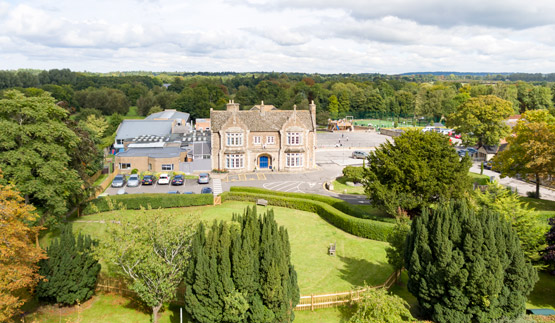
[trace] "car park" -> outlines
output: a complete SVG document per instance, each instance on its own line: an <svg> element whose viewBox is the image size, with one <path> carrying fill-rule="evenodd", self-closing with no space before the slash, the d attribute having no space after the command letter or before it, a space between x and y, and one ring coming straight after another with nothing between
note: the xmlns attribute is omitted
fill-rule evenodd
<svg viewBox="0 0 555 323"><path fill-rule="evenodd" d="M199 173L198 184L208 184L210 179L209 174L207 173L201 173L200 175Z"/></svg>
<svg viewBox="0 0 555 323"><path fill-rule="evenodd" d="M118 174L120 175L116 175L113 180L111 186L114 187L122 187L125 185L126 181L126 179L124 175Z"/></svg>
<svg viewBox="0 0 555 323"><path fill-rule="evenodd" d="M368 153L361 151L354 151L352 154L352 158L361 159L363 159L367 157L368 155Z"/></svg>
<svg viewBox="0 0 555 323"><path fill-rule="evenodd" d="M180 174L174 176L171 182L171 185L183 185L184 183L184 176Z"/></svg>
<svg viewBox="0 0 555 323"><path fill-rule="evenodd" d="M170 178L168 174L166 173L161 173L158 179L158 184L161 185L168 185L170 182Z"/></svg>
<svg viewBox="0 0 555 323"><path fill-rule="evenodd" d="M125 190L126 189L122 188L117 191L117 195L121 195L128 194Z"/></svg>
<svg viewBox="0 0 555 323"><path fill-rule="evenodd" d="M168 191L167 194L179 194L181 193L177 190L173 191Z"/></svg>
<svg viewBox="0 0 555 323"><path fill-rule="evenodd" d="M152 185L156 180L156 178L152 175L144 175L142 182L142 185Z"/></svg>
<svg viewBox="0 0 555 323"><path fill-rule="evenodd" d="M127 184L128 187L135 187L139 186L140 180L138 175L136 174L132 174L129 178Z"/></svg>
<svg viewBox="0 0 555 323"><path fill-rule="evenodd" d="M212 194L213 192L212 188L208 187L204 187L203 189L202 187L201 194Z"/></svg>

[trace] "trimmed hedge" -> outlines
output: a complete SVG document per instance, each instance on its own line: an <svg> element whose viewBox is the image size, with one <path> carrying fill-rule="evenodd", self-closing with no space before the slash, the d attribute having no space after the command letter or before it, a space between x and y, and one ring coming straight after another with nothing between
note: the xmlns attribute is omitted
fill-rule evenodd
<svg viewBox="0 0 555 323"><path fill-rule="evenodd" d="M344 213L330 205L324 202L315 199L281 196L283 192L266 191L269 194L263 194L252 192L233 190L230 192L226 192L221 195L223 201L232 200L256 202L259 198L267 200L269 205L284 207L315 213L331 224L344 231L357 236L374 240L387 241L388 235L392 232L394 225L389 223L354 217ZM297 193L287 193L292 195Z"/></svg>
<svg viewBox="0 0 555 323"><path fill-rule="evenodd" d="M261 194L282 196L286 197L290 197L314 200L322 202L327 204L347 214L355 217L364 219L368 219L370 217L365 212L356 206L342 200L329 196L320 195L316 194L304 193L295 193L275 191L254 187L242 187L232 186L229 191L236 192L245 192Z"/></svg>
<svg viewBox="0 0 555 323"><path fill-rule="evenodd" d="M100 197L89 202L83 211L83 215L109 211L122 208L129 209L140 209L141 207L146 208L149 206L154 209L159 208L184 207L192 206L213 205L213 194L172 194L154 193L152 194L131 194Z"/></svg>

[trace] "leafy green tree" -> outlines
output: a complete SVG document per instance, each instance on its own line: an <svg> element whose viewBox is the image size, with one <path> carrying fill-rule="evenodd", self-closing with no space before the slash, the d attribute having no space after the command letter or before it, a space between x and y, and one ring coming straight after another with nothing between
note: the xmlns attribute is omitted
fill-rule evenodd
<svg viewBox="0 0 555 323"><path fill-rule="evenodd" d="M361 183L363 179L364 172L363 167L357 166L346 166L343 170L342 172L344 177L356 183Z"/></svg>
<svg viewBox="0 0 555 323"><path fill-rule="evenodd" d="M90 236L79 233L77 237L73 234L71 225L65 225L62 230L61 236L53 241L47 249L47 253L48 259L40 261L40 267L39 274L46 278L40 282L37 287L37 294L40 299L64 305L71 305L88 300L94 293L98 274L101 268L100 264L94 257L92 253L92 248L94 243Z"/></svg>
<svg viewBox="0 0 555 323"><path fill-rule="evenodd" d="M521 247L525 255L533 264L538 265L540 258L540 252L545 246L545 235L548 229L546 225L538 222L533 210L529 209L527 205L520 201L518 194L512 192L496 182L489 182L485 191L475 190L475 197L479 210L489 209L493 210L497 213L505 220L509 222L518 236L521 243Z"/></svg>
<svg viewBox="0 0 555 323"><path fill-rule="evenodd" d="M507 149L497 154L494 159L495 169L500 171L502 177L520 175L524 176L533 175L536 182L536 197L540 197L540 185L543 177L555 175L555 118L546 110L531 110L524 113L514 129L514 135L507 138L508 145Z"/></svg>
<svg viewBox="0 0 555 323"><path fill-rule="evenodd" d="M150 115L156 113L161 112L163 111L161 107L157 105L156 105L152 107L151 107L148 113L148 115Z"/></svg>
<svg viewBox="0 0 555 323"><path fill-rule="evenodd" d="M336 96L334 95L333 95L329 97L329 102L328 109L332 119L337 119L339 112L339 102Z"/></svg>
<svg viewBox="0 0 555 323"><path fill-rule="evenodd" d="M361 295L361 299L353 303L356 309L352 317L350 318L349 323L392 323L414 321L414 320L408 308L409 307L408 303L399 296L391 294L384 288L373 288L365 286Z"/></svg>
<svg viewBox="0 0 555 323"><path fill-rule="evenodd" d="M410 230L410 224L407 217L400 215L397 218L396 224L392 232L387 239L390 244L390 246L386 248L386 254L389 264L396 270L400 270L404 268L404 257L406 246L406 238Z"/></svg>
<svg viewBox="0 0 555 323"><path fill-rule="evenodd" d="M509 133L510 127L503 122L514 112L510 102L491 95L474 97L469 99L457 109L457 111L449 115L447 119L447 125L454 128L457 133L461 133L463 142L467 145L499 145L499 141Z"/></svg>
<svg viewBox="0 0 555 323"><path fill-rule="evenodd" d="M73 196L82 192L83 181L76 170L70 167L73 149L79 145L80 141L79 137L66 125L67 111L57 106L53 98L46 94L39 97L24 97L19 91L6 91L0 102L0 126L3 130L0 134L0 167L5 175L1 182L12 182L25 198L26 202L34 205L46 215L40 219L43 223L50 215L59 216L68 211L69 202Z"/></svg>
<svg viewBox="0 0 555 323"><path fill-rule="evenodd" d="M96 116L92 114L87 117L85 121L81 121L79 124L80 127L85 130L88 131L91 136L95 141L99 141L104 135L105 130L108 128L108 123L106 119L102 116Z"/></svg>
<svg viewBox="0 0 555 323"><path fill-rule="evenodd" d="M386 142L369 154L367 166L365 170L363 184L366 192L372 203L392 215L396 215L399 210L412 216L418 214L423 207L428 207L441 201L456 198L462 198L467 195L471 185L468 173L471 163L467 156L461 160L454 149L450 146L448 137L434 132L422 132L418 130L411 130L394 139L394 143Z"/></svg>
<svg viewBox="0 0 555 323"><path fill-rule="evenodd" d="M538 279L536 269L526 260L517 235L506 221L497 213L490 210L475 212L463 202L441 204L435 209L425 209L421 216L414 220L407 241L405 261L409 278L408 289L418 300L421 312L424 316L436 322L490 322L500 319L513 320L524 314L526 300Z"/></svg>
<svg viewBox="0 0 555 323"><path fill-rule="evenodd" d="M214 222L208 231L201 222L193 240L191 261L185 275L187 287L185 295L187 310L197 322L291 322L294 318L293 309L300 300L295 271L290 262L290 249L287 231L282 227L278 227L273 216L273 211L268 211L264 216L259 218L254 207L245 209L244 215L234 215L233 219L238 225L229 225L224 222Z"/></svg>
<svg viewBox="0 0 555 323"><path fill-rule="evenodd" d="M122 218L119 223L108 223L107 239L101 241L96 251L97 255L130 281L129 288L136 292L143 302L153 310L153 321L157 323L158 313L164 302L168 302L175 297L176 289L183 280L183 276L190 254L190 246L197 220L195 217L187 218L184 223L177 224L172 216L155 211L145 211L141 214L133 218Z"/></svg>

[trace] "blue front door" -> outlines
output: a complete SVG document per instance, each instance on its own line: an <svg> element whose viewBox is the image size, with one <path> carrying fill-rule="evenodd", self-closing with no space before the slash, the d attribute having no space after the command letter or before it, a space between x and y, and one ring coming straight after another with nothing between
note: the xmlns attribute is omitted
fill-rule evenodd
<svg viewBox="0 0 555 323"><path fill-rule="evenodd" d="M268 157L266 156L261 156L259 159L259 165L261 169L264 168L268 168Z"/></svg>

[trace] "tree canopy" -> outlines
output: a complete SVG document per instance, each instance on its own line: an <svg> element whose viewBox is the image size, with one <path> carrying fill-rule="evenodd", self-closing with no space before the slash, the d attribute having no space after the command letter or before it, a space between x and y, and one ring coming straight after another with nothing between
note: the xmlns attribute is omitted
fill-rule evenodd
<svg viewBox="0 0 555 323"><path fill-rule="evenodd" d="M36 97L26 97L18 91L8 91L0 101L0 126L3 130L0 134L0 168L4 174L4 179L0 181L14 183L17 188L25 197L26 201L30 202L46 214L51 215L60 215L66 213L72 196L81 192L84 182L80 177L78 172L70 167L72 156L71 152L79 145L81 139L66 125L67 111L56 105L53 98L46 93Z"/></svg>
<svg viewBox="0 0 555 323"><path fill-rule="evenodd" d="M408 289L418 300L422 314L436 322L490 322L500 319L513 320L523 315L527 298L538 279L536 269L527 261L522 251L518 237L509 224L498 214L489 210L475 212L463 202L442 204L435 209L425 209L421 216L414 220L407 241L405 262L409 278Z"/></svg>
<svg viewBox="0 0 555 323"><path fill-rule="evenodd" d="M497 155L494 159L494 168L500 171L502 177L520 175L522 176L533 175L536 185L536 197L539 197L539 191L542 178L555 174L555 117L550 114L547 110L531 110L524 113L514 129L514 136L507 137L508 148Z"/></svg>
<svg viewBox="0 0 555 323"><path fill-rule="evenodd" d="M447 125L454 128L456 132L461 134L463 142L467 145L485 145L494 146L499 145L500 139L504 138L510 131L510 127L503 122L513 113L512 103L493 95L481 95L479 96L470 98L465 102L454 112L447 117Z"/></svg>
<svg viewBox="0 0 555 323"><path fill-rule="evenodd" d="M450 146L448 137L434 132L422 132L418 130L411 130L394 139L394 143L386 142L369 154L365 170L363 183L366 193L373 204L383 209L391 215L396 215L399 209L412 215L418 214L421 209L444 200L465 197L471 185L468 173L470 166L470 161L467 156L461 160L454 148Z"/></svg>
<svg viewBox="0 0 555 323"><path fill-rule="evenodd" d="M18 313L19 309L30 296L32 291L41 277L38 273L38 262L46 257L44 251L33 243L32 238L36 236L40 227L29 227L28 223L34 221L37 216L33 211L33 207L24 203L23 199L11 184L7 186L0 184L0 308L0 321L5 322Z"/></svg>

